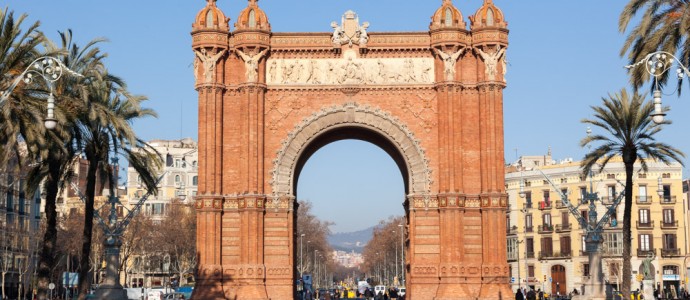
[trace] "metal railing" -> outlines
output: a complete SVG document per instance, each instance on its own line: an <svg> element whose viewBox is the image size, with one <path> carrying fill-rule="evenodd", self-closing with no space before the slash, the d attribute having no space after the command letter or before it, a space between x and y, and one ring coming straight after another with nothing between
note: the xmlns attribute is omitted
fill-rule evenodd
<svg viewBox="0 0 690 300"><path fill-rule="evenodd" d="M660 203L663 204L675 204L676 202L676 196L664 196L660 198Z"/></svg>
<svg viewBox="0 0 690 300"><path fill-rule="evenodd" d="M662 248L661 251L661 256L664 257L680 256L680 249L678 248L672 249Z"/></svg>
<svg viewBox="0 0 690 300"><path fill-rule="evenodd" d="M545 224L543 225L539 225L538 228L538 232L541 233L548 233L553 232L553 225L551 224Z"/></svg>
<svg viewBox="0 0 690 300"><path fill-rule="evenodd" d="M652 197L650 196L636 196L636 203L639 205L650 205L652 202Z"/></svg>
<svg viewBox="0 0 690 300"><path fill-rule="evenodd" d="M666 222L662 220L660 222L659 220L660 226L663 229L673 229L678 228L678 220L677 220L670 222Z"/></svg>
<svg viewBox="0 0 690 300"><path fill-rule="evenodd" d="M566 223L568 224L557 224L555 228L555 231L558 232L564 232L571 231L572 229L572 227L570 223Z"/></svg>
<svg viewBox="0 0 690 300"><path fill-rule="evenodd" d="M654 223L652 222L644 222L636 221L637 230L638 229L653 229L654 227Z"/></svg>
<svg viewBox="0 0 690 300"><path fill-rule="evenodd" d="M654 256L655 254L656 256L656 249L651 249L647 250L641 249L637 249L637 256L640 257L646 257L650 255Z"/></svg>

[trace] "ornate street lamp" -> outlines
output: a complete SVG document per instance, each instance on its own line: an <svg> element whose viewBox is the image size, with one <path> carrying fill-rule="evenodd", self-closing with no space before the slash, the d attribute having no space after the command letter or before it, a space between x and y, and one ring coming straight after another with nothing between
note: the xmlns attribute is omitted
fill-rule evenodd
<svg viewBox="0 0 690 300"><path fill-rule="evenodd" d="M664 120L665 114L662 107L661 90L659 82L659 78L672 68L674 63L677 64L676 74L680 85L685 76L690 76L690 72L687 67L683 65L679 59L671 53L664 51L658 51L649 54L644 58L636 63L625 67L625 68L630 69L643 65L645 66L645 71L650 75L654 77L653 95L654 111L651 115L654 123L661 124Z"/></svg>
<svg viewBox="0 0 690 300"><path fill-rule="evenodd" d="M24 82L26 84L30 84L38 77L42 78L47 84L50 90L50 93L47 99L47 114L43 125L50 130L54 129L57 125L57 121L54 116L55 100L53 93L53 86L56 81L60 79L63 73L68 73L71 75L79 77L83 77L83 75L76 73L65 66L61 61L56 58L48 56L44 56L36 59L18 76L17 76L8 89L0 93L0 105L3 105L20 82Z"/></svg>

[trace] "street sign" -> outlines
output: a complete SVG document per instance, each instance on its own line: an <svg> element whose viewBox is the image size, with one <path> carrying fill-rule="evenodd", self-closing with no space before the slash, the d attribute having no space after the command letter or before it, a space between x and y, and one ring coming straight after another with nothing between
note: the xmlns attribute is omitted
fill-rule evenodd
<svg viewBox="0 0 690 300"><path fill-rule="evenodd" d="M55 288L55 284L54 283L50 283L48 286L49 289L52 290Z"/></svg>
<svg viewBox="0 0 690 300"><path fill-rule="evenodd" d="M511 277L511 283L514 283L515 281L515 277Z"/></svg>
<svg viewBox="0 0 690 300"><path fill-rule="evenodd" d="M552 282L553 281L551 276L550 278L549 276L549 282Z"/></svg>

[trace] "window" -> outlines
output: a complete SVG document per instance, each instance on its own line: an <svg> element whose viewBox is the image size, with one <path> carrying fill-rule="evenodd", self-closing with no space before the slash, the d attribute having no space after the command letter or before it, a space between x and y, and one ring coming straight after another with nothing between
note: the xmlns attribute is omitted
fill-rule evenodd
<svg viewBox="0 0 690 300"><path fill-rule="evenodd" d="M567 211L563 211L562 213L561 211L561 223L564 229L569 228L569 214Z"/></svg>
<svg viewBox="0 0 690 300"><path fill-rule="evenodd" d="M256 15L254 10L252 9L249 14L248 26L251 28L255 28L256 26Z"/></svg>
<svg viewBox="0 0 690 300"><path fill-rule="evenodd" d="M164 204L162 203L153 203L151 207L151 214L154 215L163 215L164 213Z"/></svg>
<svg viewBox="0 0 690 300"><path fill-rule="evenodd" d="M450 8L447 8L445 14L445 26L452 26L452 20L453 22L452 14L453 16L452 12Z"/></svg>
<svg viewBox="0 0 690 300"><path fill-rule="evenodd" d="M562 199L560 200L568 199L567 198L568 193L569 195L568 190L567 188L565 188L561 189L561 191Z"/></svg>
<svg viewBox="0 0 690 300"><path fill-rule="evenodd" d="M586 201L587 189L586 187L581 187L579 188L580 192L580 197L581 203Z"/></svg>
<svg viewBox="0 0 690 300"><path fill-rule="evenodd" d="M206 15L206 27L209 28L213 28L214 25L213 10L209 10Z"/></svg>
<svg viewBox="0 0 690 300"><path fill-rule="evenodd" d="M571 253L571 240L570 236L561 236L560 239L560 247L561 255L565 256L569 256Z"/></svg>
<svg viewBox="0 0 690 300"><path fill-rule="evenodd" d="M603 249L605 254L610 255L622 255L623 246L622 239L622 232L604 232L603 235L604 242L603 243Z"/></svg>
<svg viewBox="0 0 690 300"><path fill-rule="evenodd" d="M530 191L526 191L525 194L526 204L527 208L532 208L532 198L531 193Z"/></svg>
<svg viewBox="0 0 690 300"><path fill-rule="evenodd" d="M663 273L663 275L678 275L679 273L679 269L677 266L668 266L668 265L662 267Z"/></svg>
<svg viewBox="0 0 690 300"><path fill-rule="evenodd" d="M544 200L546 203L550 203L550 191L548 190L544 190L543 193Z"/></svg>
<svg viewBox="0 0 690 300"><path fill-rule="evenodd" d="M181 166L181 160L179 159L175 159L175 164L173 165L177 168L180 168Z"/></svg>
<svg viewBox="0 0 690 300"><path fill-rule="evenodd" d="M583 266L583 276L590 276L590 267L588 263L584 263Z"/></svg>
<svg viewBox="0 0 690 300"><path fill-rule="evenodd" d="M671 186L669 185L664 185L662 186L663 192L663 202L671 202Z"/></svg>
<svg viewBox="0 0 690 300"><path fill-rule="evenodd" d="M533 258L534 256L534 241L532 237L528 237L530 238L526 238L526 243L525 247L526 247L527 258Z"/></svg>
<svg viewBox="0 0 690 300"><path fill-rule="evenodd" d="M179 175L175 175L175 183L178 184L181 182L181 176Z"/></svg>
<svg viewBox="0 0 690 300"><path fill-rule="evenodd" d="M534 269L534 265L528 265L528 277L535 277L534 273L535 267Z"/></svg>
<svg viewBox="0 0 690 300"><path fill-rule="evenodd" d="M674 217L674 210L670 209L663 209L663 223L666 224L673 224L675 220Z"/></svg>
<svg viewBox="0 0 690 300"><path fill-rule="evenodd" d="M527 232L531 232L533 227L532 220L532 216L531 214L527 214L526 216L525 214L525 229Z"/></svg>
<svg viewBox="0 0 690 300"><path fill-rule="evenodd" d="M615 200L616 196L616 187L615 185L611 185L607 187L608 195L608 199L611 203L612 202Z"/></svg>
<svg viewBox="0 0 690 300"><path fill-rule="evenodd" d="M581 210L581 214L582 218L584 221L584 222L588 223L589 222L588 211L586 210Z"/></svg>
<svg viewBox="0 0 690 300"><path fill-rule="evenodd" d="M667 178L671 178L671 174L669 173L663 173L662 176L662 178L669 179Z"/></svg>
<svg viewBox="0 0 690 300"><path fill-rule="evenodd" d="M198 184L198 176L193 176L193 186L197 186Z"/></svg>
<svg viewBox="0 0 690 300"><path fill-rule="evenodd" d="M647 196L647 186L645 185L640 185L638 188L638 194L639 202L646 202L648 201Z"/></svg>
<svg viewBox="0 0 690 300"><path fill-rule="evenodd" d="M587 236L583 235L581 237L581 244L582 242L581 248L583 252L586 252L587 251L586 242L586 237Z"/></svg>
<svg viewBox="0 0 690 300"><path fill-rule="evenodd" d="M647 178L647 174L643 173L639 173L638 176L639 179L645 179Z"/></svg>
<svg viewBox="0 0 690 300"><path fill-rule="evenodd" d="M517 237L513 237L515 238L509 238L507 242L507 251L508 259L517 259L518 252L519 250L517 241Z"/></svg>
<svg viewBox="0 0 690 300"><path fill-rule="evenodd" d="M489 26L493 26L494 24L494 13L492 9L490 7L487 12L487 17L486 25Z"/></svg>
<svg viewBox="0 0 690 300"><path fill-rule="evenodd" d="M543 237L541 240L541 246L542 256L547 257L548 257L552 256L553 252L553 242L551 237Z"/></svg>
<svg viewBox="0 0 690 300"><path fill-rule="evenodd" d="M551 220L551 214L549 213L543 215L543 226L546 227L550 227L552 223Z"/></svg>
<svg viewBox="0 0 690 300"><path fill-rule="evenodd" d="M638 237L638 249L642 251L648 251L652 250L653 243L652 236L649 234L640 234Z"/></svg>
<svg viewBox="0 0 690 300"><path fill-rule="evenodd" d="M664 234L663 237L663 248L666 249L676 249L677 247L677 243L676 234Z"/></svg>
<svg viewBox="0 0 690 300"><path fill-rule="evenodd" d="M614 179L616 178L616 174L607 174L607 179Z"/></svg>
<svg viewBox="0 0 690 300"><path fill-rule="evenodd" d="M646 225L650 223L649 214L649 210L647 209L640 209L639 212L639 222L640 224L644 224Z"/></svg>
<svg viewBox="0 0 690 300"><path fill-rule="evenodd" d="M609 264L609 275L612 277L617 277L619 273L620 268L620 264L616 262L612 262L610 263Z"/></svg>

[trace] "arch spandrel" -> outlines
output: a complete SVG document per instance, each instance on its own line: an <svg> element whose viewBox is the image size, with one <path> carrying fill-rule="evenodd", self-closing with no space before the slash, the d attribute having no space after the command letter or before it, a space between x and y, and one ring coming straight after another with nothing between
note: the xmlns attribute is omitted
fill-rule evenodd
<svg viewBox="0 0 690 300"><path fill-rule="evenodd" d="M430 195L432 182L432 173L426 154L419 141L408 127L390 114L378 108L354 103L348 103L344 105L326 107L306 118L293 129L281 144L281 149L276 152L277 157L273 162L273 167L271 185L274 197L294 196L294 184L297 162L304 153L305 148L320 135L339 126L350 126L374 131L384 137L393 145L403 158L408 172L409 195Z"/></svg>

